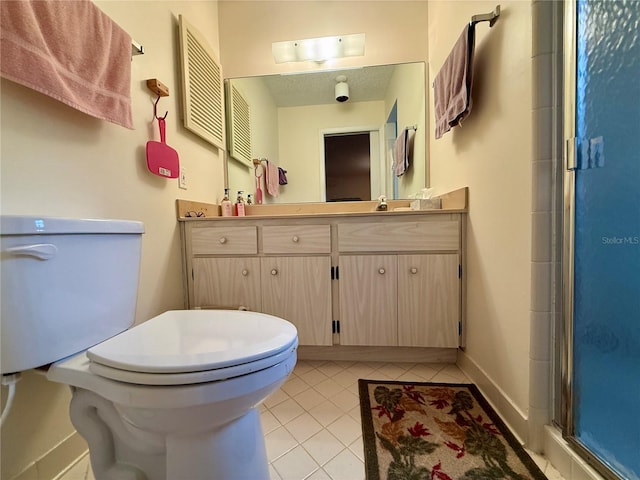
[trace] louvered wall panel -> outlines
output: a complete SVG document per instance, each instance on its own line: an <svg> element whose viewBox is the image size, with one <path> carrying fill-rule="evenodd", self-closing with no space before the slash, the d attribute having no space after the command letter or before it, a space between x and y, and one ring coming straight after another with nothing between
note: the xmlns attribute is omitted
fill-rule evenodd
<svg viewBox="0 0 640 480"><path fill-rule="evenodd" d="M183 114L185 127L219 148L225 149L225 126L223 80L222 69L212 50L202 35L180 15L179 22L182 71Z"/></svg>
<svg viewBox="0 0 640 480"><path fill-rule="evenodd" d="M251 126L250 106L242 94L234 85L227 83L228 116L228 132L229 136L228 140L229 154L233 158L248 166L252 166Z"/></svg>

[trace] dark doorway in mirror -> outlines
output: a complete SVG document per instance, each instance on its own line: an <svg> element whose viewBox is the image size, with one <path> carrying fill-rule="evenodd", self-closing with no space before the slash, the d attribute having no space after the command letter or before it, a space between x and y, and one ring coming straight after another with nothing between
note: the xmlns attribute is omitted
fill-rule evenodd
<svg viewBox="0 0 640 480"><path fill-rule="evenodd" d="M371 200L371 168L370 135L367 131L362 133L324 135L326 199L327 202Z"/></svg>

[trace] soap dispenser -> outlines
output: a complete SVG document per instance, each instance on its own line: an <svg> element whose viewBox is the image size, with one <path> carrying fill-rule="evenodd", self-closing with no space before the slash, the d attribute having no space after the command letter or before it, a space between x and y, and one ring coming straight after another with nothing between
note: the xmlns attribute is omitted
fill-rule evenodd
<svg viewBox="0 0 640 480"><path fill-rule="evenodd" d="M232 204L229 197L229 189L225 187L225 193L223 198L221 202L221 213L223 217L228 217L232 216Z"/></svg>
<svg viewBox="0 0 640 480"><path fill-rule="evenodd" d="M242 191L238 191L237 196L236 211L236 215L239 216L245 216L245 203L242 195L243 193Z"/></svg>
<svg viewBox="0 0 640 480"><path fill-rule="evenodd" d="M378 204L376 208L376 211L386 211L388 206L387 205L386 200L386 196L384 195L380 195L378 199Z"/></svg>

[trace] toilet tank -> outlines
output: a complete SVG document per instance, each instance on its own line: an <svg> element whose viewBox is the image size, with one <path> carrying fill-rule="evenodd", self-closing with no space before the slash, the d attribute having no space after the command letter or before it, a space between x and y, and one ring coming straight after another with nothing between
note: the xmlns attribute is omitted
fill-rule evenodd
<svg viewBox="0 0 640 480"><path fill-rule="evenodd" d="M141 240L144 229L142 222L119 220L78 219L26 216L1 216L0 221L1 257L0 262L1 317L0 322L1 355L0 364L2 374L22 371L48 364L86 349L129 328L134 322L140 264Z"/></svg>

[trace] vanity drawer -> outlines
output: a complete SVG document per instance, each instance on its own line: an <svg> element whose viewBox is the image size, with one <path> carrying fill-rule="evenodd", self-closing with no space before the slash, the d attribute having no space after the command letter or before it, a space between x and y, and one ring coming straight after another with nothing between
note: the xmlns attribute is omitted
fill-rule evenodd
<svg viewBox="0 0 640 480"><path fill-rule="evenodd" d="M212 254L257 254L257 227L253 226L248 226L244 227L218 227L196 228L192 229L192 253L195 255Z"/></svg>
<svg viewBox="0 0 640 480"><path fill-rule="evenodd" d="M412 251L457 251L460 247L460 228L458 220L443 220L439 221L420 222L374 223L361 223L339 224L338 229L338 248L340 252L362 252L393 251L397 252Z"/></svg>
<svg viewBox="0 0 640 480"><path fill-rule="evenodd" d="M263 250L265 254L313 253L331 253L331 244L330 225L292 225L290 226L266 226L262 228Z"/></svg>

